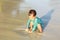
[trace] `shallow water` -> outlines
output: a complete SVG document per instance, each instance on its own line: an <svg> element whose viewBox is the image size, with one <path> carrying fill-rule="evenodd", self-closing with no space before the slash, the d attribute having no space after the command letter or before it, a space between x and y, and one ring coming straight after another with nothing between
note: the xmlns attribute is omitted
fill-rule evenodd
<svg viewBox="0 0 60 40"><path fill-rule="evenodd" d="M50 1L47 1L47 3L50 3L46 5L42 3L40 3L43 4L42 6L40 5L40 6L38 5L36 7L34 7L35 5L32 4L30 7L28 4L25 5L24 3L24 1L22 1L23 4L21 5L21 7L20 7L20 3L22 2L19 0L18 1L15 1L13 0L12 2L11 0L7 0L5 1L3 0L3 1L0 1L0 3L2 6L0 6L0 40L59 40L60 39L60 0L50 0ZM34 33L30 34L24 31L24 30L21 30L21 29L25 29L26 28L26 22L28 17L27 17L27 11L30 10L31 8L34 8L35 9L36 8L37 12L39 13L37 15L38 17L41 17L44 23L45 26L44 32L41 35L39 35L38 34L34 32ZM29 2L26 0L26 2L30 4L31 2L30 1ZM54 9L54 12L51 12L51 9ZM38 9L40 9L41 8L41 10L39 11ZM37 9L36 7L39 6ZM32 3L35 3L35 2L32 2ZM44 3L46 3L45 1ZM40 1L43 2L43 1ZM32 6L33 5L33 7ZM22 6L24 6L22 7ZM28 6L26 7L26 6ZM22 8L20 9L20 8ZM42 8L44 8L42 9ZM40 12L41 11L41 13ZM38 4L38 3L37 4ZM44 5L44 6L43 6ZM40 6L41 6L41 7ZM42 7L43 6L43 7ZM40 7L40 8L39 8Z"/></svg>

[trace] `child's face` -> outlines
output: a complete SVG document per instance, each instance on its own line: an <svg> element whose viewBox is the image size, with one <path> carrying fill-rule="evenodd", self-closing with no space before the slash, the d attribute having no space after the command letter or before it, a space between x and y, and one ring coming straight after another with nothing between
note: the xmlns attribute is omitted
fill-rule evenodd
<svg viewBox="0 0 60 40"><path fill-rule="evenodd" d="M29 19L32 19L34 17L33 14L30 14L29 17Z"/></svg>

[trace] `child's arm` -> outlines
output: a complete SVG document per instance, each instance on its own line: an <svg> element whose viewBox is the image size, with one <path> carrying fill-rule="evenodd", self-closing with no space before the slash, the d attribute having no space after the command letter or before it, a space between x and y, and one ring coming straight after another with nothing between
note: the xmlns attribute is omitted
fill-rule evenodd
<svg viewBox="0 0 60 40"><path fill-rule="evenodd" d="M37 18L34 23L34 25L32 31L33 32L36 30L37 26L38 22L37 24Z"/></svg>
<svg viewBox="0 0 60 40"><path fill-rule="evenodd" d="M30 20L28 20L27 23L27 28L29 28Z"/></svg>

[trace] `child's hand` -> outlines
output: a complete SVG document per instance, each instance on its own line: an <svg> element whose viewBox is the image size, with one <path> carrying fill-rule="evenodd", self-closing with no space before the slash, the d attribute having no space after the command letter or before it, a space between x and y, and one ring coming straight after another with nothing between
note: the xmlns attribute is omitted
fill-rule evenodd
<svg viewBox="0 0 60 40"><path fill-rule="evenodd" d="M26 32L28 32L28 29L25 29Z"/></svg>
<svg viewBox="0 0 60 40"><path fill-rule="evenodd" d="M31 31L30 31L27 29L25 29L26 32L31 33L33 32Z"/></svg>

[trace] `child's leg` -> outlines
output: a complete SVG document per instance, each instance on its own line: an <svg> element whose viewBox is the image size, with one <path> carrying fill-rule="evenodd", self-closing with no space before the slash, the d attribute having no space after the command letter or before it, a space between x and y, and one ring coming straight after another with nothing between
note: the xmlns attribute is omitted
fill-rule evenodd
<svg viewBox="0 0 60 40"><path fill-rule="evenodd" d="M42 28L40 24L36 25L39 27L37 27L39 31L40 32L42 33Z"/></svg>

